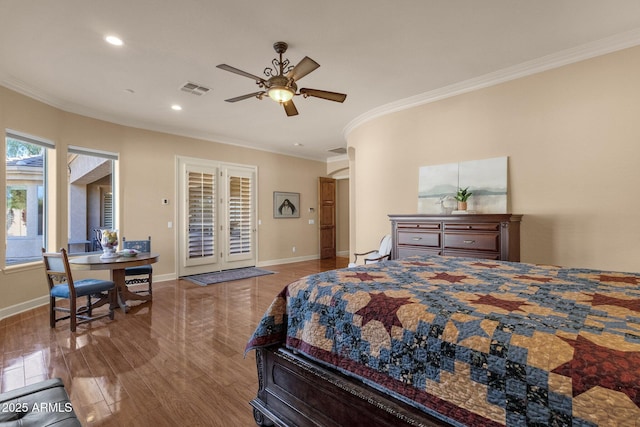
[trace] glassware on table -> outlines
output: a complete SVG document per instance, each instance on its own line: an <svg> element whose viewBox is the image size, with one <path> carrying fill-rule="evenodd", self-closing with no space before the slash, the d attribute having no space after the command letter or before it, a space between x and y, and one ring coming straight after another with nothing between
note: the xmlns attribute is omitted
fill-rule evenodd
<svg viewBox="0 0 640 427"><path fill-rule="evenodd" d="M116 249L118 245L118 237L117 230L102 229L101 243L103 250L103 254L99 257L103 259L107 258L117 258L118 256Z"/></svg>

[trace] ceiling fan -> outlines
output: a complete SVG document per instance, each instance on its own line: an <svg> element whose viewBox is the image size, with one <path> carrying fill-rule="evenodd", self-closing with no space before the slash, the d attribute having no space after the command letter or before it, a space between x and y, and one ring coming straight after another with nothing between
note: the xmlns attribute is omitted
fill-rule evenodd
<svg viewBox="0 0 640 427"><path fill-rule="evenodd" d="M289 60L282 57L288 47L287 43L280 41L273 44L274 49L280 57L272 60L273 68L269 67L265 68L263 72L267 78L265 79L225 64L219 64L218 68L253 79L262 90L233 98L224 100L228 102L235 102L254 97L261 100L266 94L275 101L283 105L287 116L296 116L298 112L292 100L294 96L301 95L305 98L310 96L342 103L346 98L346 94L314 89L302 88L298 91L296 82L319 67L317 62L306 56L295 66L290 65Z"/></svg>

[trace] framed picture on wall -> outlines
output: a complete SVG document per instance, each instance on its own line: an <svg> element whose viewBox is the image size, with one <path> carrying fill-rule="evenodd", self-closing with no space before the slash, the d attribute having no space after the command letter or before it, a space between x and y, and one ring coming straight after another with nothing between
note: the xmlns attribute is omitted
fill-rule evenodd
<svg viewBox="0 0 640 427"><path fill-rule="evenodd" d="M300 218L300 193L282 192L274 192L273 199L273 214L274 218Z"/></svg>

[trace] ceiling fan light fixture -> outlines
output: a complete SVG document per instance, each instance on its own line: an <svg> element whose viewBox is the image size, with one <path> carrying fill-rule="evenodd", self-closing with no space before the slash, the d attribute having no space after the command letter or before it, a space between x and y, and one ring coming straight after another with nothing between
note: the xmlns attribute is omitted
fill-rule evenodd
<svg viewBox="0 0 640 427"><path fill-rule="evenodd" d="M279 103L284 103L289 101L293 98L294 94L291 88L284 86L273 86L268 89L268 94L270 98Z"/></svg>
<svg viewBox="0 0 640 427"><path fill-rule="evenodd" d="M262 100L265 94L283 106L288 117L298 115L298 111L292 100L294 96L302 94L305 99L309 96L342 103L346 98L346 94L314 89L303 88L298 92L297 81L321 66L317 62L306 56L295 66L291 66L288 59L282 57L288 46L286 42L275 42L274 49L279 56L272 61L273 67L266 67L263 72L267 79L255 75L225 64L218 64L217 68L250 78L257 84L261 91L248 94L224 100L228 102L235 102L255 97Z"/></svg>

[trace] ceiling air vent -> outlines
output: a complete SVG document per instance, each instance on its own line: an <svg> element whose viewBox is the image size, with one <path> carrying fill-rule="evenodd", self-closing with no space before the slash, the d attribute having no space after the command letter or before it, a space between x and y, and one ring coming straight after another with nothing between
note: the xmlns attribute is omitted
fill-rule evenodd
<svg viewBox="0 0 640 427"><path fill-rule="evenodd" d="M327 151L337 154L346 154L347 152L346 148L340 147L341 148L337 148L329 150Z"/></svg>
<svg viewBox="0 0 640 427"><path fill-rule="evenodd" d="M193 94L193 95L200 96L207 94L211 89L207 87L194 83L190 82L186 82L181 88L182 91Z"/></svg>

